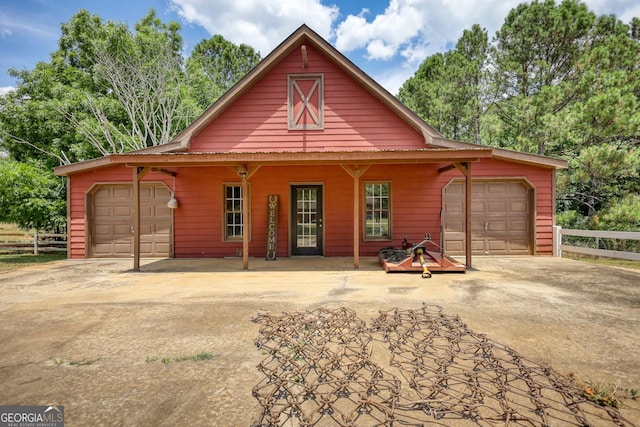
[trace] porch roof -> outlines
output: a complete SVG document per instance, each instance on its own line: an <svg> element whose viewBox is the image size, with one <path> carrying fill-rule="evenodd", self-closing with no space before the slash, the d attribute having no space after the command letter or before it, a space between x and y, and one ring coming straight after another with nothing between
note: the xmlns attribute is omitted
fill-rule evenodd
<svg viewBox="0 0 640 427"><path fill-rule="evenodd" d="M121 154L114 154L100 158L61 166L55 169L56 175L65 176L113 165L119 165L147 167L186 167L209 166L242 166L265 165L301 165L320 164L325 165L356 164L360 165L383 164L447 163L470 162L476 162L483 158L491 158L494 151L490 148L478 148L458 149L449 148L435 149L431 148L408 150L334 151L330 152L322 151L292 152L232 152L210 153L185 152L151 153L133 152Z"/></svg>

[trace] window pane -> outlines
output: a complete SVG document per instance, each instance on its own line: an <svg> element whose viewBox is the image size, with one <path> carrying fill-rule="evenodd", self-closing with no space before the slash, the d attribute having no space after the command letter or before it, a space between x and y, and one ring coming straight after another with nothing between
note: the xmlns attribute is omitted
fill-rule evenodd
<svg viewBox="0 0 640 427"><path fill-rule="evenodd" d="M365 185L365 237L374 238L390 238L390 185L387 183L371 183Z"/></svg>
<svg viewBox="0 0 640 427"><path fill-rule="evenodd" d="M224 214L225 222L224 227L226 235L225 239L237 239L242 238L243 232L242 194L242 185L230 185L225 187L225 216Z"/></svg>

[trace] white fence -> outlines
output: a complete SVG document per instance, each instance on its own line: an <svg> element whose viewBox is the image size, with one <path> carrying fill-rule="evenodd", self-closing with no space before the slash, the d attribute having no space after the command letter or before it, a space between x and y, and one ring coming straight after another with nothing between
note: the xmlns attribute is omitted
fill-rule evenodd
<svg viewBox="0 0 640 427"><path fill-rule="evenodd" d="M555 256L561 257L563 251L602 257L616 258L636 261L640 261L640 253L603 249L599 249L599 239L640 240L640 232L628 232L606 231L564 229L559 226L554 226L553 241L553 252ZM567 245L563 244L563 236L573 236L595 238L594 246L597 248Z"/></svg>

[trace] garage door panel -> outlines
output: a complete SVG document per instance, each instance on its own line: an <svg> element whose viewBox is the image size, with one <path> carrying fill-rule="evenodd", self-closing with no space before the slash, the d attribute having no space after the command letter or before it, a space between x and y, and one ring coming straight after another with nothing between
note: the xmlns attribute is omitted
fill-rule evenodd
<svg viewBox="0 0 640 427"><path fill-rule="evenodd" d="M111 198L116 199L123 199L127 200L131 199L132 195L132 188L125 186L118 186L114 187L108 188L105 194L109 194Z"/></svg>
<svg viewBox="0 0 640 427"><path fill-rule="evenodd" d="M453 202L448 202L444 204L444 207L445 211L453 215L456 214L464 214L464 203L461 201L457 201Z"/></svg>
<svg viewBox="0 0 640 427"><path fill-rule="evenodd" d="M127 236L132 234L131 225L129 224L114 224L111 231L112 235L121 236Z"/></svg>
<svg viewBox="0 0 640 427"><path fill-rule="evenodd" d="M131 215L132 211L131 207L127 206L114 206L113 209L112 213L109 215L112 215L116 217L128 217ZM121 219L124 220L124 218Z"/></svg>
<svg viewBox="0 0 640 427"><path fill-rule="evenodd" d="M444 191L446 195L453 196L457 195L458 196L464 196L464 187L461 185L450 185L446 187Z"/></svg>
<svg viewBox="0 0 640 427"><path fill-rule="evenodd" d="M452 237L448 239L445 243L445 252L452 254L464 252L464 239L460 238L457 239Z"/></svg>
<svg viewBox="0 0 640 427"><path fill-rule="evenodd" d="M532 245L530 233L531 227L531 212L529 190L522 182L490 181L472 182L471 223L472 252L476 254L528 254ZM443 205L444 241L446 251L453 254L464 254L465 241L464 224L464 182L454 182L446 187L443 193Z"/></svg>
<svg viewBox="0 0 640 427"><path fill-rule="evenodd" d="M488 241L489 251L492 252L502 252L507 250L507 244L505 240L493 240L489 239Z"/></svg>
<svg viewBox="0 0 640 427"><path fill-rule="evenodd" d="M528 222L524 221L513 221L509 223L509 231L514 232L521 232L525 233L529 231Z"/></svg>
<svg viewBox="0 0 640 427"><path fill-rule="evenodd" d="M171 209L168 208L166 204L165 204L158 206L159 205L154 206L154 211L153 215L157 217L171 217ZM167 201L168 203L168 198Z"/></svg>
<svg viewBox="0 0 640 427"><path fill-rule="evenodd" d="M499 214L503 215L508 211L507 207L509 203L505 200L498 201L494 200L492 201L488 201L486 204L486 212L490 214Z"/></svg>
<svg viewBox="0 0 640 427"><path fill-rule="evenodd" d="M445 221L444 226L444 230L445 232L456 233L464 233L464 221L462 220L448 220L450 221Z"/></svg>
<svg viewBox="0 0 640 427"><path fill-rule="evenodd" d="M472 239L472 252L476 252L483 251L485 246L485 242L484 239L480 240L473 240L473 237Z"/></svg>
<svg viewBox="0 0 640 427"><path fill-rule="evenodd" d="M169 226L167 225L155 225L153 231L156 236L169 236L171 230Z"/></svg>
<svg viewBox="0 0 640 427"><path fill-rule="evenodd" d="M518 200L516 201L510 201L509 208L510 212L515 213L528 213L528 204L526 201L522 200Z"/></svg>
<svg viewBox="0 0 640 427"><path fill-rule="evenodd" d="M484 193L493 196L499 195L503 195L507 194L507 187L505 183L486 183L485 185L485 189Z"/></svg>
<svg viewBox="0 0 640 427"><path fill-rule="evenodd" d="M479 235L484 233L484 223L480 222L476 222L472 221L471 228L472 235Z"/></svg>
<svg viewBox="0 0 640 427"><path fill-rule="evenodd" d="M525 254L528 254L528 241L525 239L518 240L513 238L510 242L512 252L521 252Z"/></svg>
<svg viewBox="0 0 640 427"><path fill-rule="evenodd" d="M472 215L475 214L482 214L486 209L486 205L485 201L481 200L475 200L477 201L472 200L471 207L472 205L471 213L472 211Z"/></svg>
<svg viewBox="0 0 640 427"><path fill-rule="evenodd" d="M506 220L497 220L495 221L487 222L486 232L491 233L496 233L500 235L502 237L507 230L508 226L508 224Z"/></svg>

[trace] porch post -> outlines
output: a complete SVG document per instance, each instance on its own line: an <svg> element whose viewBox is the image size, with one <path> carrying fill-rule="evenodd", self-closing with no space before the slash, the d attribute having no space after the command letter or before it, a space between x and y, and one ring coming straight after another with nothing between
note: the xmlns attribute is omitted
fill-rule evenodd
<svg viewBox="0 0 640 427"><path fill-rule="evenodd" d="M243 168L239 168L238 173L242 179L242 205L243 227L243 248L242 252L243 256L243 270L248 270L249 258L248 260L249 244L249 200L247 179L248 177L248 171L246 167L241 167Z"/></svg>
<svg viewBox="0 0 640 427"><path fill-rule="evenodd" d="M353 178L354 184L354 199L353 222L354 229L353 234L354 262L354 268L359 269L359 239L360 241L359 227L360 223L359 218L360 185L360 178L368 169L371 165L366 165L362 167L355 165L352 170L350 167L343 165L340 166Z"/></svg>
<svg viewBox="0 0 640 427"><path fill-rule="evenodd" d="M465 253L466 259L465 263L467 268L472 268L472 251L471 232L472 228L471 223L471 194L472 190L471 167L471 162L465 162L461 163L456 163L452 164L465 176ZM445 168L440 169L445 171Z"/></svg>
<svg viewBox="0 0 640 427"><path fill-rule="evenodd" d="M140 265L140 225L141 221L140 202L140 181L150 170L149 168L137 167L133 167L133 207L134 211L133 226L133 257L134 261L133 268L134 271L139 271Z"/></svg>
<svg viewBox="0 0 640 427"><path fill-rule="evenodd" d="M466 268L472 268L472 248L471 233L472 227L471 220L472 222L471 213L471 195L472 191L471 168L471 163L469 162L464 163L466 171L465 176L465 242Z"/></svg>
<svg viewBox="0 0 640 427"><path fill-rule="evenodd" d="M361 172L358 166L356 166L353 171L354 185L354 198L353 221L354 232L353 236L354 268L359 270L359 202L360 198L359 193L360 188L359 184L360 180L359 180Z"/></svg>

